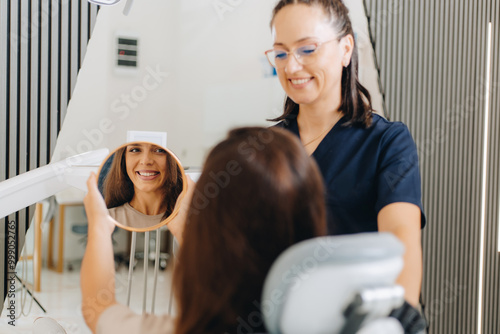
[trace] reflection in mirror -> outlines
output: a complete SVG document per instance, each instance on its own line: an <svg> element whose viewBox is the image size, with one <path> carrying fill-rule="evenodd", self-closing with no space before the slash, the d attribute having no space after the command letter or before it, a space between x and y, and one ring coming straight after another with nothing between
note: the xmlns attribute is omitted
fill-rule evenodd
<svg viewBox="0 0 500 334"><path fill-rule="evenodd" d="M144 142L133 142L125 145L114 151L102 164L99 174L99 188L103 195L111 216L118 222L118 226L130 231L144 232L156 229L167 223L178 213L174 210L176 202L179 196L183 196L186 186L184 171L175 155L165 148L152 143Z"/></svg>

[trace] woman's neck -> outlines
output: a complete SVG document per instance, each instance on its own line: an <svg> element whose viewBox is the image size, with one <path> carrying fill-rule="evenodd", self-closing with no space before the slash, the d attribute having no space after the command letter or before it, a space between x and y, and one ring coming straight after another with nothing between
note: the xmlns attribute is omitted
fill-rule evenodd
<svg viewBox="0 0 500 334"><path fill-rule="evenodd" d="M314 104L316 105L300 105L297 120L301 134L312 134L319 133L325 129L333 127L332 121L336 123L340 118L341 111L338 110L340 103L334 107L330 107L333 105Z"/></svg>
<svg viewBox="0 0 500 334"><path fill-rule="evenodd" d="M129 204L135 209L146 215L156 215L164 213L166 209L162 201L163 195L156 192L151 192L145 193L140 191L138 192L136 191L132 199Z"/></svg>
<svg viewBox="0 0 500 334"><path fill-rule="evenodd" d="M339 86L333 88L334 93L328 95L310 104L301 104L299 107L299 113L297 119L299 125L299 129L306 134L313 134L318 133L328 127L333 127L332 121L333 122L339 119L339 109L341 105L341 88Z"/></svg>
<svg viewBox="0 0 500 334"><path fill-rule="evenodd" d="M298 128L301 140L308 154L312 155L327 133L332 129L342 116L342 112L339 111L340 103L340 94L335 99L332 95L328 101L319 101L313 104L304 105L304 104L299 106L299 113L297 117Z"/></svg>

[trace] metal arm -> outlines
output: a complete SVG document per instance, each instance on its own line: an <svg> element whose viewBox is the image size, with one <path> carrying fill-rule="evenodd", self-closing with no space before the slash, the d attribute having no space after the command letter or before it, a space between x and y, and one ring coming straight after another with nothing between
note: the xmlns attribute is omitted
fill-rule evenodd
<svg viewBox="0 0 500 334"><path fill-rule="evenodd" d="M71 157L64 160L47 165L11 178L0 183L0 218L5 217L68 188L73 187L86 191L86 181L91 171L97 171L98 167L108 154L109 149L100 149Z"/></svg>

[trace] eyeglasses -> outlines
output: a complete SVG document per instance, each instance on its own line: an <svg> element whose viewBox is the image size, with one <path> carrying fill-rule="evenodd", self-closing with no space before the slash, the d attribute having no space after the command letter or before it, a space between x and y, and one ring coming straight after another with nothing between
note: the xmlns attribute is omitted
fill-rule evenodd
<svg viewBox="0 0 500 334"><path fill-rule="evenodd" d="M296 49L289 52L282 50L271 49L265 52L269 62L273 67L277 69L281 69L285 67L289 59L289 55L293 54L298 63L305 65L313 64L316 60L318 55L318 51L321 46L327 43L334 41L338 41L340 39L334 39L323 42L314 43L300 47Z"/></svg>

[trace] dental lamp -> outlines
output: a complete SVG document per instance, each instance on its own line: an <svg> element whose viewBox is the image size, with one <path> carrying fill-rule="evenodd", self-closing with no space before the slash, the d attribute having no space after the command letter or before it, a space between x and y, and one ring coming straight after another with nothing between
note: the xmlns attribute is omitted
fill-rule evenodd
<svg viewBox="0 0 500 334"><path fill-rule="evenodd" d="M86 182L91 171L96 172L101 162L105 159L109 152L107 148L97 150L70 157L62 161L52 163L47 165L0 182L0 219L20 210L66 189L72 187L87 191Z"/></svg>
<svg viewBox="0 0 500 334"><path fill-rule="evenodd" d="M122 0L87 0L91 3L98 5L102 5L107 6L114 5L120 2ZM128 15L132 6L133 2L133 0L128 0L125 6L123 11L124 15Z"/></svg>

